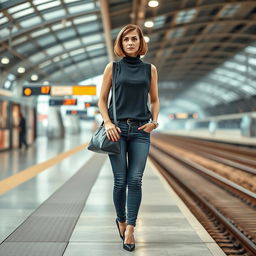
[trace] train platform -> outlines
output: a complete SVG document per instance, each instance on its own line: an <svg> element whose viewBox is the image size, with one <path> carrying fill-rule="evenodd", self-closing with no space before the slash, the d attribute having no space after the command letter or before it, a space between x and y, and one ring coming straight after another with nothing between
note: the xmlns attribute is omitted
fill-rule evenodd
<svg viewBox="0 0 256 256"><path fill-rule="evenodd" d="M67 256L98 255L127 255L131 253L124 250L115 223L115 212L112 197L113 178L110 163L106 155L92 153L86 149L86 144L81 144L84 138L72 136L64 140L50 141L38 140L34 146L24 150L14 150L10 153L0 152L0 159L4 166L1 170L0 191L0 255L9 256L17 255L21 256L62 255ZM136 255L159 255L196 256L225 255L219 247L163 178L157 171L152 162L148 159L143 179L143 191L142 202L135 230L136 249L132 253Z"/></svg>
<svg viewBox="0 0 256 256"><path fill-rule="evenodd" d="M160 132L172 135L182 136L201 139L232 144L248 146L256 146L256 137L248 137L242 136L239 130L227 130L219 131L214 134L210 134L207 130L163 130Z"/></svg>

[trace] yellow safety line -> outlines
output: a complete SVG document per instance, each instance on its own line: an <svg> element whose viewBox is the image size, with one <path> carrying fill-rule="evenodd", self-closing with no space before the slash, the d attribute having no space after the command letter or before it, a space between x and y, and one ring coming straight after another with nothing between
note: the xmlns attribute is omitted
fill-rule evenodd
<svg viewBox="0 0 256 256"><path fill-rule="evenodd" d="M69 150L54 157L46 161L28 168L1 181L0 182L0 195L27 181L35 176L41 172L45 170L59 162L68 157L84 149L87 145L87 143L86 143L73 148L73 149Z"/></svg>

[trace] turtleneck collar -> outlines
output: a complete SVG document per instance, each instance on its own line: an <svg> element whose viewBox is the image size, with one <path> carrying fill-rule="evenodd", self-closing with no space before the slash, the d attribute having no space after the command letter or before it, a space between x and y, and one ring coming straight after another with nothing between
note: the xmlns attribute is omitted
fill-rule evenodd
<svg viewBox="0 0 256 256"><path fill-rule="evenodd" d="M140 59L140 55L135 56L137 57L127 56L123 57L123 59L122 60L127 63L136 64L142 63L142 60Z"/></svg>

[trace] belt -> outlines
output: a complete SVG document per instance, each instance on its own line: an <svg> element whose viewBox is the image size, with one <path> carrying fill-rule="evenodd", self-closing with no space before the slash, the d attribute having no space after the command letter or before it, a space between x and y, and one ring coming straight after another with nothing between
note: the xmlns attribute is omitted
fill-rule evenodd
<svg viewBox="0 0 256 256"><path fill-rule="evenodd" d="M138 124L139 125L143 123L148 122L148 120L144 120L130 119L121 119L116 121L121 122L123 122L129 124Z"/></svg>

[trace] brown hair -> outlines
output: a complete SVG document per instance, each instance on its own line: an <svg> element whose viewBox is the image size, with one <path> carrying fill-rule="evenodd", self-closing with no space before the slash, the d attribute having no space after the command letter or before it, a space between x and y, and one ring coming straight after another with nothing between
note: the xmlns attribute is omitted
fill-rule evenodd
<svg viewBox="0 0 256 256"><path fill-rule="evenodd" d="M140 40L140 46L138 50L137 55L144 55L146 54L148 50L148 46L146 42L145 41L143 33L141 29L138 25L130 24L128 24L120 30L115 41L114 48L114 52L116 56L121 57L125 57L126 55L124 50L123 49L122 44L122 40L125 35L130 32L134 30L138 33Z"/></svg>

